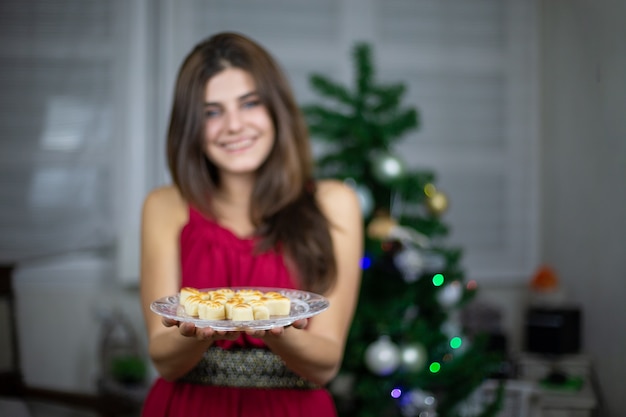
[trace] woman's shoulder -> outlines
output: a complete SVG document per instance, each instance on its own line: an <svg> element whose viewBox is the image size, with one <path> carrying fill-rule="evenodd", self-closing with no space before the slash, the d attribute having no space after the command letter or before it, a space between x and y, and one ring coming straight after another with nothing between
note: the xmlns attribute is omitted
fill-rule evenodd
<svg viewBox="0 0 626 417"><path fill-rule="evenodd" d="M177 187L173 185L165 185L153 189L148 193L145 199L145 205L167 206L186 205L184 200Z"/></svg>
<svg viewBox="0 0 626 417"><path fill-rule="evenodd" d="M354 192L352 187L351 187L346 183L337 179L327 178L329 179L320 179L315 182L315 188L318 195L323 196L330 194L337 196L345 195L349 195Z"/></svg>
<svg viewBox="0 0 626 417"><path fill-rule="evenodd" d="M177 219L184 221L188 215L188 205L176 187L172 185L167 185L156 188L150 191L145 198L143 210L145 216L154 216L162 218Z"/></svg>
<svg viewBox="0 0 626 417"><path fill-rule="evenodd" d="M321 208L327 215L331 215L335 213L338 215L345 214L349 214L360 210L360 205L358 197L354 189L344 182L334 179L324 179L316 181L316 198Z"/></svg>

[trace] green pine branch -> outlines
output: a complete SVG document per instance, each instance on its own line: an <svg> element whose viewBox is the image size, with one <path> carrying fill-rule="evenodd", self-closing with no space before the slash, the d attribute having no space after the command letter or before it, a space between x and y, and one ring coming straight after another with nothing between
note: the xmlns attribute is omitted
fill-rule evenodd
<svg viewBox="0 0 626 417"><path fill-rule="evenodd" d="M355 45L353 52L353 58L356 65L357 76L356 77L357 84L356 89L359 96L363 97L367 95L373 85L374 71L372 60L372 54L371 47L365 43L359 43Z"/></svg>
<svg viewBox="0 0 626 417"><path fill-rule="evenodd" d="M320 105L311 105L306 109L306 113L309 123L309 129L311 134L320 140L333 143L339 139L349 138L350 135L353 117L345 115L341 113Z"/></svg>
<svg viewBox="0 0 626 417"><path fill-rule="evenodd" d="M313 89L317 91L321 95L329 99L334 99L339 103L349 106L353 106L355 101L354 97L345 86L333 81L326 77L321 75L313 74L310 78L310 83Z"/></svg>
<svg viewBox="0 0 626 417"><path fill-rule="evenodd" d="M301 107L307 120L311 134L317 139L336 144L336 152L341 152L343 148L361 148L360 156L376 150L389 150L392 144L407 132L418 127L418 111L413 108L401 108L401 102L406 91L405 85L399 83L387 86L378 84L375 79L371 48L368 44L360 43L354 46L353 54L356 85L352 89L322 74L313 74L310 78L310 87L326 100L324 104L311 104Z"/></svg>

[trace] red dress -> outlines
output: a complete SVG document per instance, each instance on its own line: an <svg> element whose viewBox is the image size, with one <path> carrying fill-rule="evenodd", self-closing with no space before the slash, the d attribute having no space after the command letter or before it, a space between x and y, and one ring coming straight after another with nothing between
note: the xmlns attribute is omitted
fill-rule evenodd
<svg viewBox="0 0 626 417"><path fill-rule="evenodd" d="M170 382L158 377L145 400L142 417L175 417L218 416L233 417L237 416L272 417L290 416L307 417L319 417L336 416L335 406L329 393L324 389L291 389L226 387L183 382ZM201 288L245 286L294 288L295 284L280 255L274 252L253 255L254 239L242 239L213 221L202 216L198 211L191 209L188 224L183 228L180 238L182 277L182 286ZM234 347L264 347L262 340L244 335L235 342L221 341L220 346L226 349Z"/></svg>

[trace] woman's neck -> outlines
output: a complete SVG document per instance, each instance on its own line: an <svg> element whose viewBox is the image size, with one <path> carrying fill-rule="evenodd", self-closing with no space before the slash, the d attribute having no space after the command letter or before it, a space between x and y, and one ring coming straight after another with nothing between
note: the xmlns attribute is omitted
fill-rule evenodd
<svg viewBox="0 0 626 417"><path fill-rule="evenodd" d="M247 210L250 204L250 201L254 184L254 180L250 177L234 176L222 176L220 180L220 186L216 193L215 198L225 205L240 208L244 208Z"/></svg>
<svg viewBox="0 0 626 417"><path fill-rule="evenodd" d="M222 225L230 229L239 236L251 236L254 232L254 227L250 218L250 210L249 210L253 184L249 179L228 177L226 180L223 177L219 188L213 197L213 208L216 219Z"/></svg>

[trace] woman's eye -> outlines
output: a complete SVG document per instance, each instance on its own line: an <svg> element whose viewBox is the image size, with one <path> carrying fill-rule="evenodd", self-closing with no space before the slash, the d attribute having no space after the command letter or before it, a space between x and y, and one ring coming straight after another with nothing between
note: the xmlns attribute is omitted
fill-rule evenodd
<svg viewBox="0 0 626 417"><path fill-rule="evenodd" d="M260 105L262 101L258 100L248 100L242 104L242 107L247 108L252 108Z"/></svg>
<svg viewBox="0 0 626 417"><path fill-rule="evenodd" d="M206 109L205 112L205 117L208 118L212 118L216 117L220 114L219 110L215 109Z"/></svg>

